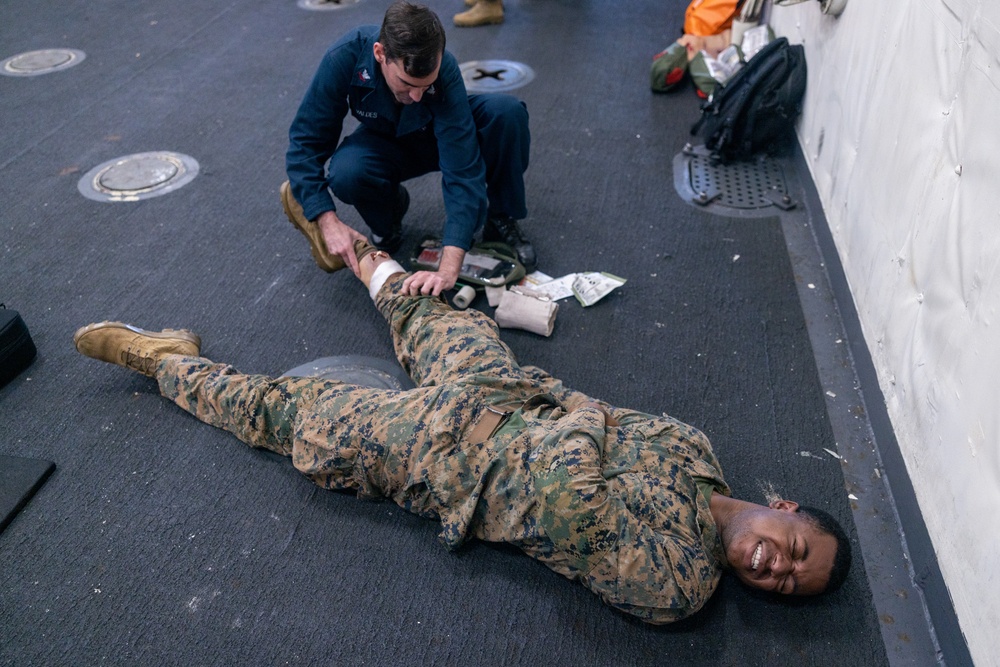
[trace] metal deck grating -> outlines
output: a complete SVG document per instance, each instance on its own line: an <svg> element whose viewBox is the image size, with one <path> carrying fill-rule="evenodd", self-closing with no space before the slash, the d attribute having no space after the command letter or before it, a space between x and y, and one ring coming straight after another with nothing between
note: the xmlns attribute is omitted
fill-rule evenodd
<svg viewBox="0 0 1000 667"><path fill-rule="evenodd" d="M719 214L738 217L774 215L777 208L786 210L794 207L795 203L788 195L789 188L783 168L779 162L766 159L725 164L715 162L708 153L700 148L687 149L674 159L675 186L679 194L688 202Z"/></svg>

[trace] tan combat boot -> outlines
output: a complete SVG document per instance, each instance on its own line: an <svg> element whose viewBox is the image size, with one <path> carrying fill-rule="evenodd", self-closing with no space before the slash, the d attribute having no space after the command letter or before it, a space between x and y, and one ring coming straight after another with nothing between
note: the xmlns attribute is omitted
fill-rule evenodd
<svg viewBox="0 0 1000 667"><path fill-rule="evenodd" d="M340 256L332 254L328 250L320 228L318 224L305 218L302 207L295 199L291 191L290 182L286 181L280 187L281 199L285 213L289 220L306 238L309 242L312 256L321 269L331 273L344 268L345 264Z"/></svg>
<svg viewBox="0 0 1000 667"><path fill-rule="evenodd" d="M200 356L201 338L190 331L166 329L160 332L153 332L119 322L101 322L88 325L77 330L74 335L74 342L77 350L86 356L132 369L152 378L162 355L175 354L189 356Z"/></svg>
<svg viewBox="0 0 1000 667"><path fill-rule="evenodd" d="M503 23L504 19L504 12L503 5L501 0L490 1L486 0L479 0L468 10L454 16L454 24L459 27L472 27Z"/></svg>

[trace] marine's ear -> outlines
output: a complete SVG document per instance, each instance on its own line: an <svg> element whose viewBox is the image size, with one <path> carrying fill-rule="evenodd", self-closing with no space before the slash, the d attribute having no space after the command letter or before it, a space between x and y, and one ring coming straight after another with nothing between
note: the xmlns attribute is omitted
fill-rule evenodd
<svg viewBox="0 0 1000 667"><path fill-rule="evenodd" d="M790 512L794 513L798 510L799 504L793 501L781 499L774 499L769 504L769 508L777 510Z"/></svg>

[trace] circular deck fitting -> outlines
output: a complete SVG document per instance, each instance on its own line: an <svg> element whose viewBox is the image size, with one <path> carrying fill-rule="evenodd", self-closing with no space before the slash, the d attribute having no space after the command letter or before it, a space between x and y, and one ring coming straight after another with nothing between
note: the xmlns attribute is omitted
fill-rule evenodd
<svg viewBox="0 0 1000 667"><path fill-rule="evenodd" d="M462 63L460 67L467 92L481 93L509 91L526 85L534 79L535 73L529 66L519 62L504 60L484 60Z"/></svg>
<svg viewBox="0 0 1000 667"><path fill-rule="evenodd" d="M675 157L673 165L675 188L680 196L691 204L720 215L735 217L760 217L776 215L780 210L788 210L795 207L797 203L788 195L789 189L782 166L777 160L765 159L725 164L715 162L703 147L689 147Z"/></svg>
<svg viewBox="0 0 1000 667"><path fill-rule="evenodd" d="M135 154L108 161L90 170L78 183L78 189L85 197L99 201L117 202L122 201L136 201L162 195L177 189L194 179L199 169L198 163L191 157L176 153L160 151Z"/></svg>
<svg viewBox="0 0 1000 667"><path fill-rule="evenodd" d="M35 76L66 69L82 62L85 57L85 53L79 50L58 48L60 49L46 49L27 52L10 57L0 62L0 73L9 76Z"/></svg>
<svg viewBox="0 0 1000 667"><path fill-rule="evenodd" d="M289 377L313 377L369 387L400 391L413 388L414 384L398 364L377 358L358 355L347 355L320 358L287 371L282 376Z"/></svg>
<svg viewBox="0 0 1000 667"><path fill-rule="evenodd" d="M352 7L360 2L360 0L298 0L297 5L300 8L309 10L322 11L337 10Z"/></svg>

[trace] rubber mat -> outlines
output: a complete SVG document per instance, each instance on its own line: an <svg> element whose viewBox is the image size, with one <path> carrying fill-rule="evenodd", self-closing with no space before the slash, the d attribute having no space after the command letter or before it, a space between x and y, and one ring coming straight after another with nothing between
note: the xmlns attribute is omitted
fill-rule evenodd
<svg viewBox="0 0 1000 667"><path fill-rule="evenodd" d="M55 464L49 461L12 456L0 455L0 531L3 531L43 484L55 468Z"/></svg>

